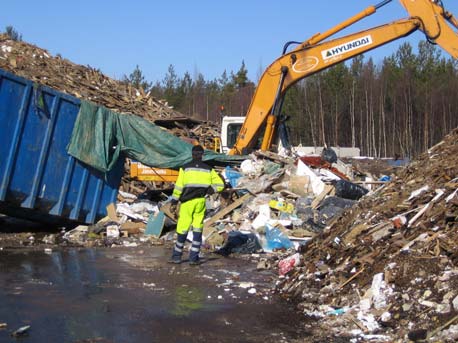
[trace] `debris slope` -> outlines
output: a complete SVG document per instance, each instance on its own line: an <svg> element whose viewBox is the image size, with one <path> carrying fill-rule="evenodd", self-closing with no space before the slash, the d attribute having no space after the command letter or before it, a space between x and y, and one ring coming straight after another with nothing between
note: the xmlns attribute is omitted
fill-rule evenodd
<svg viewBox="0 0 458 343"><path fill-rule="evenodd" d="M145 92L142 88L137 89L127 82L118 81L108 77L95 68L76 64L58 55L53 57L49 52L34 45L25 42L12 40L5 34L0 34L0 68L29 79L39 84L51 87L60 91L98 104L121 113L135 114L150 120L181 116L183 115L175 111L164 102L154 98L150 92Z"/></svg>
<svg viewBox="0 0 458 343"><path fill-rule="evenodd" d="M441 142L422 155L419 159L400 171L393 181L366 196L340 216L307 246L303 255L303 265L296 268L278 284L278 290L289 299L297 302L306 315L326 319L319 322L335 334L359 330L362 334L373 333L383 333L396 340L413 339L417 336L424 338L453 340L458 337L458 315L458 224L458 129L455 129Z"/></svg>

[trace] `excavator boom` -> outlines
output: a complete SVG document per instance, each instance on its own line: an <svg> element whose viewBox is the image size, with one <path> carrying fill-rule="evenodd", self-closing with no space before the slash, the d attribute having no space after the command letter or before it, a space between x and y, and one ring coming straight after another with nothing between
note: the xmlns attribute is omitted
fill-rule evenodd
<svg viewBox="0 0 458 343"><path fill-rule="evenodd" d="M276 60L266 69L261 78L236 142L229 154L244 154L255 145L261 129L265 126L265 131L261 149L266 151L270 148L275 131L281 103L280 99L284 96L287 89L300 80L327 68L406 36L418 30L424 32L428 41L439 45L454 58L458 58L458 35L452 27L458 28L457 21L444 7L441 0L399 0L411 17L331 40L325 40L329 37L365 17L374 13L378 9L392 0L385 0L380 4L369 7L346 21L322 34L315 35L298 46L295 50L284 54Z"/></svg>
<svg viewBox="0 0 458 343"><path fill-rule="evenodd" d="M426 36L427 40L440 46L454 58L458 59L458 34L449 26L451 25L458 29L458 23L451 13L446 11L441 1L425 0L399 0L403 6L412 17L420 18L422 24L420 29Z"/></svg>

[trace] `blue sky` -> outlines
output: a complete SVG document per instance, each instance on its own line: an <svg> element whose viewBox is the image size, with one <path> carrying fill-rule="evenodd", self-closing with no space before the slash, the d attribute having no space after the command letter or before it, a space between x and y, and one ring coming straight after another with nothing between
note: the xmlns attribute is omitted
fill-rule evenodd
<svg viewBox="0 0 458 343"><path fill-rule="evenodd" d="M206 80L217 78L226 70L236 72L244 59L251 80L256 82L261 70L280 56L284 43L291 40L300 41L306 40L316 33L325 31L371 5L382 1L357 0L301 1L279 0L233 0L229 1L195 0L156 1L138 0L121 1L115 0L80 0L75 2L54 0L26 1L11 0L2 2L0 17L0 30L11 24L22 34L24 40L47 50L54 55L58 53L73 62L97 68L110 77L119 78L130 73L138 64L148 81L162 81L170 64L174 65L177 74L181 76L187 71L194 77L198 72L203 74ZM394 0L374 14L343 32L349 33L391 22L409 16L398 0ZM377 62L394 52L401 43L408 41L415 46L423 37L419 30L408 37L389 44L368 54ZM443 0L447 9L458 16L458 0Z"/></svg>

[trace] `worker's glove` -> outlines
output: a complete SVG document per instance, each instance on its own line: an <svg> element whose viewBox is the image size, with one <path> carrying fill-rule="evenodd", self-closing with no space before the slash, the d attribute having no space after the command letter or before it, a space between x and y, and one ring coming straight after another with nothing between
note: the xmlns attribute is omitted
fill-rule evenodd
<svg viewBox="0 0 458 343"><path fill-rule="evenodd" d="M176 215L177 213L178 205L178 201L176 199L172 199L170 202L170 211L174 214Z"/></svg>

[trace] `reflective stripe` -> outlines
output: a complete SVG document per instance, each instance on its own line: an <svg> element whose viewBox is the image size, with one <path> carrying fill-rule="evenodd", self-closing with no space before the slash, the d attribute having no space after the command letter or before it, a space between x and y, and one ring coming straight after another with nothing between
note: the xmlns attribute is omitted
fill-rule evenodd
<svg viewBox="0 0 458 343"><path fill-rule="evenodd" d="M181 253L183 250L184 249L178 248L176 245L174 249L174 250Z"/></svg>
<svg viewBox="0 0 458 343"><path fill-rule="evenodd" d="M203 227L199 228L197 228L193 226L191 226L191 229L192 231L198 233L196 232L201 232L203 231Z"/></svg>
<svg viewBox="0 0 458 343"><path fill-rule="evenodd" d="M183 245L185 244L177 241L176 244L176 246L181 247L185 246Z"/></svg>
<svg viewBox="0 0 458 343"><path fill-rule="evenodd" d="M209 184L201 183L188 183L187 185L186 183L186 188L192 188L190 187L195 188L193 187L197 188L200 187L204 188L208 188Z"/></svg>
<svg viewBox="0 0 458 343"><path fill-rule="evenodd" d="M200 168L187 168L183 171L187 172L191 171L198 172L210 173L211 171L211 170Z"/></svg>
<svg viewBox="0 0 458 343"><path fill-rule="evenodd" d="M197 241L192 241L192 245L199 246L201 245L201 242Z"/></svg>
<svg viewBox="0 0 458 343"><path fill-rule="evenodd" d="M175 185L174 189L175 187L175 190L182 191L183 188L181 186Z"/></svg>
<svg viewBox="0 0 458 343"><path fill-rule="evenodd" d="M212 187L213 188L215 192L219 192L223 190L224 189L224 185L220 184L213 184Z"/></svg>
<svg viewBox="0 0 458 343"><path fill-rule="evenodd" d="M198 247L193 247L192 246L191 251L199 252L200 250L200 248Z"/></svg>

